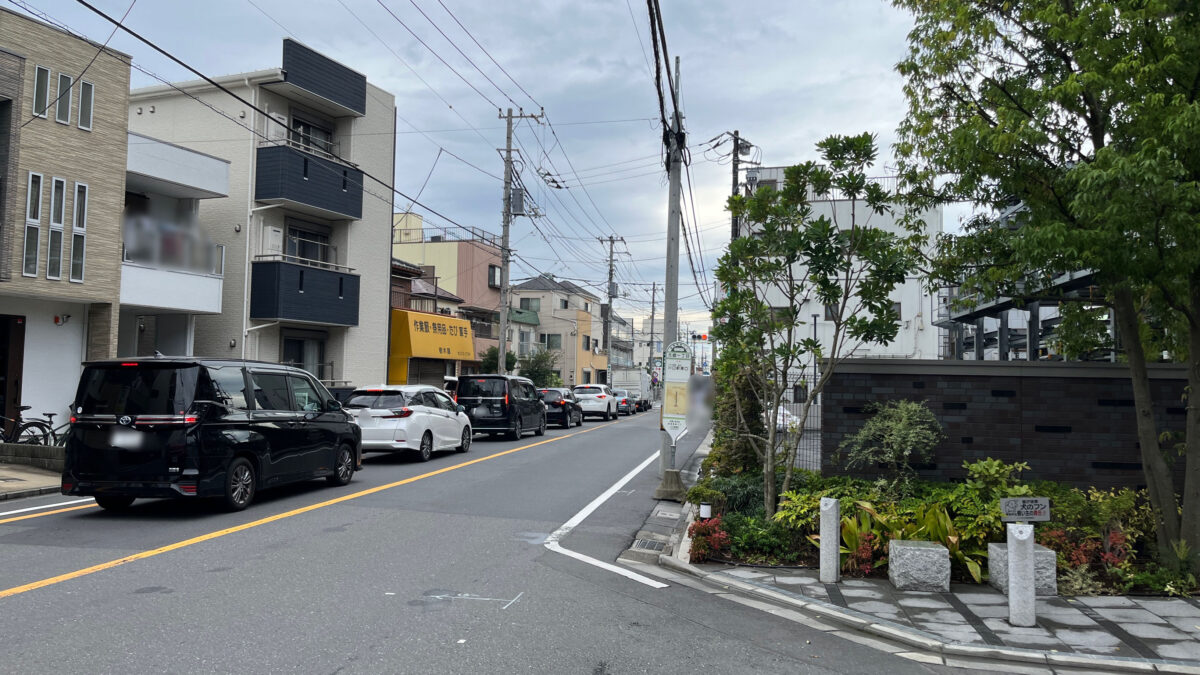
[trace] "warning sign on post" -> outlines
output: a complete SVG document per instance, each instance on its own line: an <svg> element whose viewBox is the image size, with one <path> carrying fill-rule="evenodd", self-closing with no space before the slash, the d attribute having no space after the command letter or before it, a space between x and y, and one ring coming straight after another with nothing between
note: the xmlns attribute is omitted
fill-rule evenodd
<svg viewBox="0 0 1200 675"><path fill-rule="evenodd" d="M692 352L686 343L676 342L668 345L664 352L663 383L662 428L670 434L673 443L686 432L689 400L688 383L691 374Z"/></svg>
<svg viewBox="0 0 1200 675"><path fill-rule="evenodd" d="M1002 522L1035 522L1048 521L1050 517L1050 499L1043 497L1013 497L1001 499Z"/></svg>

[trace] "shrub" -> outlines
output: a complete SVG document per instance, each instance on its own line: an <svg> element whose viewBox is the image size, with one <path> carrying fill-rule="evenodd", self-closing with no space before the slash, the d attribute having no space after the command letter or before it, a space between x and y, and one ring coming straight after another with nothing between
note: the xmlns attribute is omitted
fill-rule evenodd
<svg viewBox="0 0 1200 675"><path fill-rule="evenodd" d="M729 534L722 529L720 516L710 519L694 521L689 527L688 532L691 542L689 557L690 562L695 563L703 562L713 555L729 547Z"/></svg>
<svg viewBox="0 0 1200 675"><path fill-rule="evenodd" d="M699 506L702 503L708 503L712 506L714 514L720 514L724 512L725 502L725 495L721 492L710 487L702 482L689 489L686 494L686 502Z"/></svg>
<svg viewBox="0 0 1200 675"><path fill-rule="evenodd" d="M802 539L783 524L764 517L761 511L755 514L730 513L723 524L730 537L730 552L735 558L754 563L776 564L795 561L802 555L804 546Z"/></svg>
<svg viewBox="0 0 1200 675"><path fill-rule="evenodd" d="M859 431L844 440L839 447L839 453L846 453L845 466L852 468L872 468L882 465L893 482L906 482L915 476L914 463L925 463L931 461L934 449L943 438L940 424L924 402L897 400L873 406L874 414Z"/></svg>

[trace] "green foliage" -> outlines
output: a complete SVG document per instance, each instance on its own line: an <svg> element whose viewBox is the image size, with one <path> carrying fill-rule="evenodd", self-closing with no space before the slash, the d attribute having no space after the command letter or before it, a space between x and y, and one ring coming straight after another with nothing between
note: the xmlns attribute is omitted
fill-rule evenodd
<svg viewBox="0 0 1200 675"><path fill-rule="evenodd" d="M554 373L558 358L558 352L550 350L539 349L534 351L531 355L520 361L520 367L521 375L530 379L537 388L561 385L561 380Z"/></svg>
<svg viewBox="0 0 1200 675"><path fill-rule="evenodd" d="M883 465L893 480L909 480L915 476L914 463L925 463L932 460L934 449L944 437L937 419L924 402L905 400L895 400L873 406L874 415L854 434L846 438L839 447L839 453L845 453L845 465L849 468L873 468L877 465Z"/></svg>
<svg viewBox="0 0 1200 675"><path fill-rule="evenodd" d="M761 471L761 464L750 437L766 437L765 414L761 401L751 389L742 364L732 359L718 358L714 366L713 376L716 393L713 414L714 418L712 447L701 468L706 476L710 473L727 474ZM739 404L742 412L739 417Z"/></svg>
<svg viewBox="0 0 1200 675"><path fill-rule="evenodd" d="M1060 595L1069 596L1094 596L1102 593L1104 588L1097 578L1096 572L1085 566L1070 568L1061 573L1058 578L1058 591Z"/></svg>
<svg viewBox="0 0 1200 675"><path fill-rule="evenodd" d="M794 562L810 549L796 534L780 523L764 518L760 511L753 514L730 513L725 519L725 526L730 536L730 552L735 558L753 563L777 564Z"/></svg>
<svg viewBox="0 0 1200 675"><path fill-rule="evenodd" d="M724 493L702 484L697 484L688 490L685 498L688 503L698 505L702 503L707 503L711 505L714 513L719 514L724 513L725 509L725 497Z"/></svg>
<svg viewBox="0 0 1200 675"><path fill-rule="evenodd" d="M720 516L710 519L694 521L688 528L688 534L691 539L691 545L689 551L689 560L693 563L703 562L709 558L720 553L728 548L730 537L722 526L722 520Z"/></svg>
<svg viewBox="0 0 1200 675"><path fill-rule="evenodd" d="M1096 352L1112 348L1112 341L1108 331L1107 320L1107 307L1095 307L1076 302L1067 302L1059 307L1060 323L1056 326L1054 335L1055 341L1053 345L1056 351L1069 360L1079 360Z"/></svg>
<svg viewBox="0 0 1200 675"><path fill-rule="evenodd" d="M497 347L489 347L480 358L481 364L480 368L483 373L494 373L498 372L498 355L499 351ZM518 362L517 356L511 352L507 352L506 360L507 368L507 372L511 372L515 369Z"/></svg>

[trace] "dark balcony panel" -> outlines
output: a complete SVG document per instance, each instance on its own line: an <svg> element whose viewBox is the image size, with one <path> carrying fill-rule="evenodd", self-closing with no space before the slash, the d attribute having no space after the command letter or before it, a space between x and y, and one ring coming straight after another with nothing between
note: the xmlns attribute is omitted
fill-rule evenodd
<svg viewBox="0 0 1200 675"><path fill-rule="evenodd" d="M267 145L257 149L255 199L260 202L285 203L291 208L327 219L360 219L362 214L363 186L363 172L287 145Z"/></svg>
<svg viewBox="0 0 1200 675"><path fill-rule="evenodd" d="M251 282L250 319L277 320L348 326L358 325L359 309L359 276L351 273L282 261L253 261Z"/></svg>
<svg viewBox="0 0 1200 675"><path fill-rule="evenodd" d="M366 111L366 77L359 73L308 48L293 40L284 38L282 65L287 83L316 95L359 115L364 115Z"/></svg>

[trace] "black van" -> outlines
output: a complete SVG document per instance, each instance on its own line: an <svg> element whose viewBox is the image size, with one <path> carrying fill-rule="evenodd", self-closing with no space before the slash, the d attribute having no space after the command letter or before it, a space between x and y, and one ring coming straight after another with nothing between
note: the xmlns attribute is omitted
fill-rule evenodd
<svg viewBox="0 0 1200 675"><path fill-rule="evenodd" d="M191 358L161 357L86 363L72 409L61 488L63 494L93 496L104 509L124 509L139 497L221 498L227 508L238 511L249 505L258 489L325 476L332 485L347 485L360 462L361 431L332 395L307 371L277 364Z"/></svg>
<svg viewBox="0 0 1200 675"><path fill-rule="evenodd" d="M524 432L532 430L538 436L544 435L547 425L546 408L531 380L522 377L491 374L459 377L456 401L465 408L474 431L494 435L503 433L513 440L519 439Z"/></svg>

